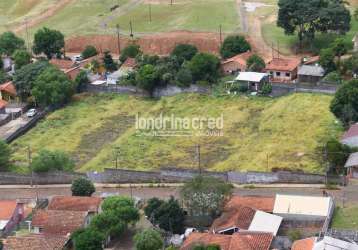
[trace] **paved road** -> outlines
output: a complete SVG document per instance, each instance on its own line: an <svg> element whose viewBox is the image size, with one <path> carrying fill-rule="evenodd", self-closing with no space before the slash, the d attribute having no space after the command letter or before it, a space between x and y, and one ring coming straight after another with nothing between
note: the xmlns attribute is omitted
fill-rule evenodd
<svg viewBox="0 0 358 250"><path fill-rule="evenodd" d="M20 128L26 125L31 119L26 116L27 115L22 115L22 116L14 120L13 120L2 126L0 126L0 139L5 139L8 137Z"/></svg>

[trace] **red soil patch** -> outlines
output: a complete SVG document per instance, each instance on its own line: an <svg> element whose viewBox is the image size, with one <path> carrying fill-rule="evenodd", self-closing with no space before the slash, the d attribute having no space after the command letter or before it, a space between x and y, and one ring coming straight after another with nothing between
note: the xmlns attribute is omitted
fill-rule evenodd
<svg viewBox="0 0 358 250"><path fill-rule="evenodd" d="M127 37L120 37L120 46L122 49L132 42L134 42L140 46L142 51L146 54L168 55L178 43L194 44L202 52L207 52L217 54L219 54L220 42L220 36L216 33L193 32L185 31L177 31L175 32L159 33L145 36L132 40ZM75 53L80 53L88 45L93 45L101 52L108 50L114 53L118 54L117 36L107 35L92 35L90 36L81 36L70 38L66 40L66 52Z"/></svg>

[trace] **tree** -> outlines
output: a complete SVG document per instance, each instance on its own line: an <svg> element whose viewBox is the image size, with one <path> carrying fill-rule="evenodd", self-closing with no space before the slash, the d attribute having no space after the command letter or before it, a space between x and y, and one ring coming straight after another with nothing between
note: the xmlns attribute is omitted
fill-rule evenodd
<svg viewBox="0 0 358 250"><path fill-rule="evenodd" d="M181 64L185 61L190 61L198 52L198 48L197 50L196 46L189 44L178 44L174 49L171 54L171 56L175 56L180 64Z"/></svg>
<svg viewBox="0 0 358 250"><path fill-rule="evenodd" d="M133 200L127 197L115 196L114 197L110 197L105 199L101 207L103 211L115 211L120 219L125 222L134 224L138 221L140 217L138 209L136 208Z"/></svg>
<svg viewBox="0 0 358 250"><path fill-rule="evenodd" d="M219 214L226 200L232 193L232 185L223 181L223 180L211 177L197 176L188 182L182 187L180 191L181 197L190 215L199 216L207 215L214 216Z"/></svg>
<svg viewBox="0 0 358 250"><path fill-rule="evenodd" d="M336 56L338 57L339 63L341 58L341 57L348 52L348 49L346 44L343 38L337 38L333 43L332 48L335 55Z"/></svg>
<svg viewBox="0 0 358 250"><path fill-rule="evenodd" d="M338 32L342 34L346 33L350 28L350 15L349 10L344 6L344 1L338 0L328 0L324 1L318 0L303 0L299 1L293 0L279 0L278 4L279 8L278 14L277 25L278 26L284 29L286 35L292 35L297 32L301 49L304 38L310 41L314 38L317 31L324 32L332 31L333 32Z"/></svg>
<svg viewBox="0 0 358 250"><path fill-rule="evenodd" d="M159 79L159 78L154 66L149 64L147 64L140 68L137 75L136 74L136 78L138 86L150 92L152 92L154 89L156 85L156 83Z"/></svg>
<svg viewBox="0 0 358 250"><path fill-rule="evenodd" d="M261 72L266 66L266 65L263 59L259 56L255 54L253 54L253 55L249 57L246 63L249 70L257 72Z"/></svg>
<svg viewBox="0 0 358 250"><path fill-rule="evenodd" d="M261 90L261 94L264 95L269 95L272 91L272 85L269 83L264 83Z"/></svg>
<svg viewBox="0 0 358 250"><path fill-rule="evenodd" d="M83 70L81 70L77 76L76 75L75 82L76 88L78 93L85 89L86 85L90 82L87 75L87 72Z"/></svg>
<svg viewBox="0 0 358 250"><path fill-rule="evenodd" d="M334 172L336 174L344 174L345 170L344 166L349 156L349 155L352 151L349 146L340 143L337 139L331 139L327 141L326 145L327 155L327 159L330 164L330 171Z"/></svg>
<svg viewBox="0 0 358 250"><path fill-rule="evenodd" d="M192 72L194 82L195 81L207 81L212 83L216 81L218 79L219 75L219 70L220 64L219 59L215 56L211 54L203 53L198 53L193 57L188 66L191 72Z"/></svg>
<svg viewBox="0 0 358 250"><path fill-rule="evenodd" d="M187 67L181 67L176 76L176 80L179 86L183 87L187 87L190 86L193 80L193 77L191 72L189 68Z"/></svg>
<svg viewBox="0 0 358 250"><path fill-rule="evenodd" d="M226 38L225 39L220 50L221 56L224 58L229 58L241 53L245 52L251 49L251 47L250 45L243 36L237 35L233 36L229 36Z"/></svg>
<svg viewBox="0 0 358 250"><path fill-rule="evenodd" d="M12 57L14 60L15 65L15 69L17 70L26 65L30 63L31 61L31 54L25 50L21 49L17 49L19 50L16 50L12 56Z"/></svg>
<svg viewBox="0 0 358 250"><path fill-rule="evenodd" d="M324 68L326 73L329 73L336 70L337 67L336 66L335 61L334 63L335 56L334 52L332 48L328 48L326 49L322 49L320 53L320 55L319 64Z"/></svg>
<svg viewBox="0 0 358 250"><path fill-rule="evenodd" d="M84 60L85 59L92 57L98 54L97 49L93 46L89 45L82 51L81 56Z"/></svg>
<svg viewBox="0 0 358 250"><path fill-rule="evenodd" d="M112 71L110 72L117 70L117 65L114 61L109 51L106 51L104 54L103 60L105 69L108 71Z"/></svg>
<svg viewBox="0 0 358 250"><path fill-rule="evenodd" d="M4 32L4 33L0 35L0 54L4 54L8 56L10 56L18 49L23 49L25 44L24 40L18 37L12 32Z"/></svg>
<svg viewBox="0 0 358 250"><path fill-rule="evenodd" d="M0 171L6 170L8 166L9 166L11 153L10 148L6 142L2 140L0 140Z"/></svg>
<svg viewBox="0 0 358 250"><path fill-rule="evenodd" d="M85 178L78 178L73 181L71 187L72 195L75 196L86 196L90 197L95 191L95 188L93 183L89 180Z"/></svg>
<svg viewBox="0 0 358 250"><path fill-rule="evenodd" d="M38 173L58 170L59 171L73 171L75 165L72 159L65 153L61 151L56 151L40 150L38 154L33 160L31 164L31 168L32 168L34 172L38 172Z"/></svg>
<svg viewBox="0 0 358 250"><path fill-rule="evenodd" d="M24 102L31 94L31 90L36 79L43 71L49 67L50 67L50 64L46 61L37 61L37 62L23 66L21 69L17 70L16 71L13 78L13 82L16 88L18 94L22 99Z"/></svg>
<svg viewBox="0 0 358 250"><path fill-rule="evenodd" d="M139 45L134 44L130 44L122 50L120 57L120 61L123 62L128 58L136 58L137 56L137 55L141 54L140 47Z"/></svg>
<svg viewBox="0 0 358 250"><path fill-rule="evenodd" d="M64 40L64 36L61 32L44 27L36 32L34 38L34 43L33 50L36 55L43 53L48 57L46 58L50 59L55 55L59 56L62 52L60 51L64 48L65 44Z"/></svg>
<svg viewBox="0 0 358 250"><path fill-rule="evenodd" d="M348 71L352 74L358 74L358 53L355 53L349 58L343 61L343 71L347 72Z"/></svg>
<svg viewBox="0 0 358 250"><path fill-rule="evenodd" d="M354 16L355 20L357 20L358 22L358 8L356 8L354 12Z"/></svg>
<svg viewBox="0 0 358 250"><path fill-rule="evenodd" d="M164 202L164 201L159 199L155 197L150 199L149 199L146 206L145 205L144 212L145 214L152 223L154 222L156 217L156 213L159 208Z"/></svg>
<svg viewBox="0 0 358 250"><path fill-rule="evenodd" d="M74 85L63 72L56 68L52 66L45 69L36 79L33 85L32 91L32 95L33 95L37 103L43 106L54 105L54 106L63 104L69 101L74 92Z"/></svg>
<svg viewBox="0 0 358 250"><path fill-rule="evenodd" d="M184 212L182 208L180 206L178 201L173 198L175 197L171 197L167 202L162 203L160 207L158 208L154 214L155 216L155 223L157 223L161 229L163 229L167 231L169 231L175 234L179 234L183 233L184 225L183 226L184 220Z"/></svg>
<svg viewBox="0 0 358 250"><path fill-rule="evenodd" d="M76 231L71 235L71 239L73 240L74 244L74 249L79 250L102 250L103 248L103 243L105 239L104 235L100 232L90 227L85 229L80 229Z"/></svg>
<svg viewBox="0 0 358 250"><path fill-rule="evenodd" d="M206 245L208 246L202 245L197 245L195 246L194 246L192 250L219 250L221 249L219 245Z"/></svg>
<svg viewBox="0 0 358 250"><path fill-rule="evenodd" d="M119 236L125 231L126 227L126 223L122 221L115 211L109 210L111 211L105 211L93 217L91 221L90 227L102 233L103 235L112 237Z"/></svg>
<svg viewBox="0 0 358 250"><path fill-rule="evenodd" d="M350 124L358 121L358 80L356 79L343 84L337 91L331 103L330 107L331 111L337 118L341 120L344 125L349 126Z"/></svg>
<svg viewBox="0 0 358 250"><path fill-rule="evenodd" d="M164 243L160 233L152 229L148 229L136 234L134 237L134 239L136 250L159 250L163 248Z"/></svg>
<svg viewBox="0 0 358 250"><path fill-rule="evenodd" d="M333 71L329 73L323 78L323 81L325 81L332 84L333 82L333 84L337 84L337 85L341 84L343 80L341 75L336 71Z"/></svg>

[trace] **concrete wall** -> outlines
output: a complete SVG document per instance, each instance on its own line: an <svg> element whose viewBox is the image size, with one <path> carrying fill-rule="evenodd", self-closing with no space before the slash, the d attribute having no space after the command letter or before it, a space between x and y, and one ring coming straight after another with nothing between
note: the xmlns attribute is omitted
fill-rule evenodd
<svg viewBox="0 0 358 250"><path fill-rule="evenodd" d="M153 95L154 97L171 96L182 93L199 93L206 94L211 92L210 88L209 87L205 87L191 84L193 85L188 86L190 87L182 88L174 85L170 85L163 87L156 88L153 93Z"/></svg>

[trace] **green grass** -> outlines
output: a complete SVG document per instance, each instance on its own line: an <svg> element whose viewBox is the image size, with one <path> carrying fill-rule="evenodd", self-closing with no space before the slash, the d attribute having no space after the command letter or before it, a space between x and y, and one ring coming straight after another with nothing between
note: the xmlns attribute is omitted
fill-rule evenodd
<svg viewBox="0 0 358 250"><path fill-rule="evenodd" d="M332 228L341 229L343 229L358 230L358 205L356 204L352 204L344 208L340 207L336 207L334 215L332 222Z"/></svg>
<svg viewBox="0 0 358 250"><path fill-rule="evenodd" d="M312 94L294 94L277 99L240 97L217 97L186 94L154 100L118 95L100 95L87 97L51 114L28 133L11 144L14 152L13 161L26 164L26 146L31 146L35 153L41 148L64 150L71 154L77 163L79 171L96 170L114 166L113 157L114 148L120 145L120 167L143 170L169 166L192 168L196 166L195 153L195 144L201 144L201 163L206 169L217 170L267 170L267 156L269 168L278 167L301 169L308 172L322 172L319 149L330 135L337 137L341 132L341 127L335 123L335 119L328 109L332 96ZM137 112L144 116L156 116L162 113L169 116L173 114L177 117L217 117L223 114L224 120L223 137L156 137L138 136L134 126Z"/></svg>

